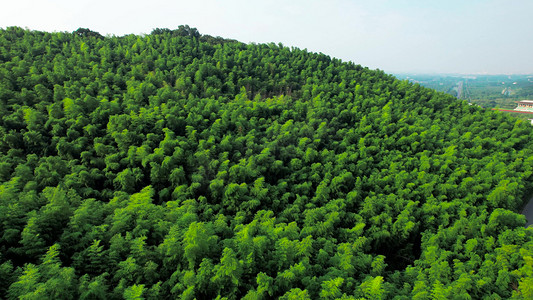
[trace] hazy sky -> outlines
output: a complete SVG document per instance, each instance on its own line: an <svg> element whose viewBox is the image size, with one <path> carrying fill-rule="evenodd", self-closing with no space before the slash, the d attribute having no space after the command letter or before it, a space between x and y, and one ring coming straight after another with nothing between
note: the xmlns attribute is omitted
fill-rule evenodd
<svg viewBox="0 0 533 300"><path fill-rule="evenodd" d="M187 1L145 0L112 1L108 0L17 0L4 2L0 11L0 27L17 26L46 31L73 31L80 27L89 28L102 34L122 35L130 33L150 33L153 28L173 28L185 24L198 29L200 33L236 39L248 43L274 42L322 53L373 68L379 68L389 73L398 72L487 73L507 74L512 73L533 74L533 0L334 0L326 1L304 0L191 0Z"/></svg>

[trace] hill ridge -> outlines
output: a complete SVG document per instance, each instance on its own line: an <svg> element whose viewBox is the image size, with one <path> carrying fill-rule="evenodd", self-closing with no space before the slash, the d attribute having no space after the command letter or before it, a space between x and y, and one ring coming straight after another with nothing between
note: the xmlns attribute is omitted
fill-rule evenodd
<svg viewBox="0 0 533 300"><path fill-rule="evenodd" d="M527 190L532 190L533 158L533 130L529 124L506 115L475 107L455 98L353 63L279 44L248 44L200 35L195 29L184 25L176 30L157 29L147 36L103 37L85 28L71 33L47 33L12 27L0 30L0 215L0 268L0 297L83 298L288 298L370 298L530 297L533 230L524 228L525 217L517 213Z"/></svg>

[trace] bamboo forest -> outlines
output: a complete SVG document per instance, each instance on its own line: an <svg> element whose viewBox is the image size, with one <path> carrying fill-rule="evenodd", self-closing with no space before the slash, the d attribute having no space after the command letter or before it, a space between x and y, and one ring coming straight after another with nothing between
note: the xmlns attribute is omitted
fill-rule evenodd
<svg viewBox="0 0 533 300"><path fill-rule="evenodd" d="M176 29L157 28L145 35L104 36L85 27L73 32L41 32L12 26L0 30L0 299L533 299L533 227L525 228L526 218L519 213L533 192L533 128L529 122L467 103L451 96L351 62L277 43L255 44L201 34L194 28L182 25Z"/></svg>

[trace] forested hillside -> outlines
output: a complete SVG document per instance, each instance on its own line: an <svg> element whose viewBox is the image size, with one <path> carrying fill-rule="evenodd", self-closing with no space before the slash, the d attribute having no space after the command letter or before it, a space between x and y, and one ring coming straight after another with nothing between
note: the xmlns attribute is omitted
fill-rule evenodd
<svg viewBox="0 0 533 300"><path fill-rule="evenodd" d="M533 298L533 229L524 229L525 217L516 213L533 190L533 128L526 122L457 101L452 97L337 58L273 44L246 44L199 34L194 28L183 26L176 30L158 29L145 36L104 37L90 30L53 33L30 31L15 27L0 30L0 298L11 299L215 299L360 299L468 299Z"/></svg>

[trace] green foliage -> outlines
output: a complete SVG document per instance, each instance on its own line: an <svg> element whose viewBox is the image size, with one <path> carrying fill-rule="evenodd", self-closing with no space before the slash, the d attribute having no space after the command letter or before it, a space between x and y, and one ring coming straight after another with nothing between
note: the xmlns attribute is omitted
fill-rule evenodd
<svg viewBox="0 0 533 300"><path fill-rule="evenodd" d="M458 101L452 97L349 62L279 44L248 44L200 34L194 27L182 26L175 30L155 29L150 35L104 36L83 27L72 33L47 33L11 27L0 30L0 284L1 299L168 299L367 299L532 298L533 230L524 228L525 218L517 213L533 188L533 130L528 123Z"/></svg>

